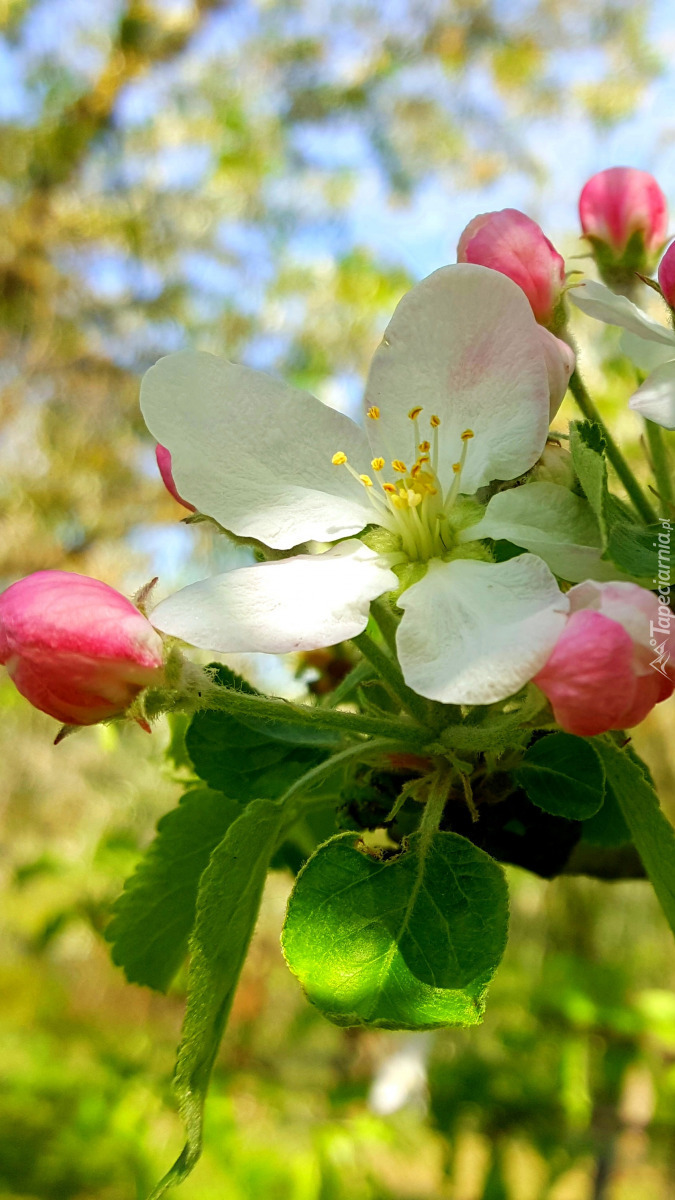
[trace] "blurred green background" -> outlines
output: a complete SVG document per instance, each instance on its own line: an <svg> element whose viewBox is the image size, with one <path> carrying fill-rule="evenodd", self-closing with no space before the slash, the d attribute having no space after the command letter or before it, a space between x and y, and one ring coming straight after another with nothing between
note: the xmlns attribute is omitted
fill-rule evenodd
<svg viewBox="0 0 675 1200"><path fill-rule="evenodd" d="M675 20L668 0L647 4L569 0L194 0L41 0L0 0L0 587L37 568L65 568L95 575L130 593L156 573L163 594L237 558L203 526L188 527L160 484L137 406L138 375L162 353L195 345L283 375L352 412L367 364L394 303L411 282L453 258L458 234L476 212L516 205L539 219L569 258L582 253L574 207L582 182L600 168L625 162L653 170L675 204ZM481 1029L416 1037L337 1030L308 1007L282 961L277 940L290 879L274 874L215 1075L207 1116L205 1157L182 1191L185 1200L664 1200L675 1197L675 958L670 935L647 885L564 878L550 884L513 869L513 934ZM126 985L102 938L110 907L162 814L177 801L181 786L163 759L168 730L92 728L53 748L54 722L32 711L3 677L1 683L0 1200L141 1200L182 1144L170 1083L183 1006L182 980L166 998ZM675 816L675 754L670 703L636 732L635 743L655 772L666 807ZM599 397L625 443L638 451L639 427L624 405L633 376L618 363ZM243 666L278 690L299 690L291 662L271 671L253 656ZM597 387L600 357L612 358L616 341L609 330L582 364Z"/></svg>

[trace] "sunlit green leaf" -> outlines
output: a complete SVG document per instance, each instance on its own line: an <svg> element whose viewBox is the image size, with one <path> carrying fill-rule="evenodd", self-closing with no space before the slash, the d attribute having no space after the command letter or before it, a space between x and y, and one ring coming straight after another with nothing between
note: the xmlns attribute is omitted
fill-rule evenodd
<svg viewBox="0 0 675 1200"><path fill-rule="evenodd" d="M338 836L319 848L300 873L290 900L283 936L283 950L291 970L298 976L310 1000L337 1024L412 1029L477 1023L482 1017L486 987L503 954L507 936L508 902L504 872L489 856L455 833L437 833L426 847L420 833L411 836L407 849L397 857L380 859L362 851L352 832Z"/></svg>

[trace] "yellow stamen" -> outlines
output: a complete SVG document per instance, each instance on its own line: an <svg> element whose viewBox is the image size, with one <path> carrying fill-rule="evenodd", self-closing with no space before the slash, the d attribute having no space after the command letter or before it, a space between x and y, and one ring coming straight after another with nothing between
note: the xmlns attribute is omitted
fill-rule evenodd
<svg viewBox="0 0 675 1200"><path fill-rule="evenodd" d="M471 439L475 436L473 430L467 429L461 433L461 441L466 441Z"/></svg>
<svg viewBox="0 0 675 1200"><path fill-rule="evenodd" d="M334 453L331 461L333 465L343 465L347 463L347 457L345 453L341 451Z"/></svg>
<svg viewBox="0 0 675 1200"><path fill-rule="evenodd" d="M402 460L392 460L392 468L399 473L403 474L407 474L407 468L405 464Z"/></svg>
<svg viewBox="0 0 675 1200"><path fill-rule="evenodd" d="M413 508L419 505L422 500L422 495L412 489L408 489L406 494L406 498L410 507Z"/></svg>
<svg viewBox="0 0 675 1200"><path fill-rule="evenodd" d="M427 454L421 454L418 459L419 464L424 464L429 462L429 455Z"/></svg>
<svg viewBox="0 0 675 1200"><path fill-rule="evenodd" d="M422 469L422 465L420 462L416 462L411 469L410 475L414 478L418 477Z"/></svg>
<svg viewBox="0 0 675 1200"><path fill-rule="evenodd" d="M431 446L429 441L425 440L420 443L418 447L419 451L426 454L430 450Z"/></svg>
<svg viewBox="0 0 675 1200"><path fill-rule="evenodd" d="M384 491L391 496L396 496L396 488L394 484L386 482L382 486Z"/></svg>
<svg viewBox="0 0 675 1200"><path fill-rule="evenodd" d="M435 429L439 427L441 423L440 418L436 415L432 415L430 419L430 423L431 427Z"/></svg>
<svg viewBox="0 0 675 1200"><path fill-rule="evenodd" d="M362 473L359 477L360 481L367 487L373 487L373 482L368 475Z"/></svg>
<svg viewBox="0 0 675 1200"><path fill-rule="evenodd" d="M422 411L422 406L416 406L409 411L408 416L410 420L414 421L418 418Z"/></svg>
<svg viewBox="0 0 675 1200"><path fill-rule="evenodd" d="M381 458L376 458L371 461L371 466L374 471L378 472L384 469L385 463L385 459L380 457Z"/></svg>
<svg viewBox="0 0 675 1200"><path fill-rule="evenodd" d="M375 405L370 407L367 411L367 417L373 420L378 420L380 417L380 410L378 406Z"/></svg>
<svg viewBox="0 0 675 1200"><path fill-rule="evenodd" d="M452 464L452 469L455 474L458 474L461 470L461 466L460 462L454 462L456 463Z"/></svg>

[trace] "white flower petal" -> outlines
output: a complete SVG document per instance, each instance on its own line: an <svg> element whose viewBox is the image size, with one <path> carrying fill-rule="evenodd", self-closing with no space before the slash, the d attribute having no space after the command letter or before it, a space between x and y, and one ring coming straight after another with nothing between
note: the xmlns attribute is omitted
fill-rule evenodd
<svg viewBox="0 0 675 1200"><path fill-rule="evenodd" d="M151 623L161 631L200 648L223 653L255 651L281 653L325 647L355 636L366 628L371 600L398 586L396 577L374 552L357 540L348 540L319 555L304 555L240 568L188 586L159 604L150 615Z"/></svg>
<svg viewBox="0 0 675 1200"><path fill-rule="evenodd" d="M331 465L334 452L344 451L360 472L366 469L369 457L367 439L354 422L309 395L257 371L230 363L207 353L183 352L163 358L143 377L140 404L150 432L171 452L173 476L180 494L238 536L256 538L276 549L287 549L309 540L331 541L360 531L374 516L364 491L345 469Z"/></svg>
<svg viewBox="0 0 675 1200"><path fill-rule="evenodd" d="M583 284L570 290L568 294L575 305L588 315L605 323L619 326L644 339L668 345L675 346L675 333L647 317L642 311L626 297L616 294L604 285L594 281L588 281Z"/></svg>
<svg viewBox="0 0 675 1200"><path fill-rule="evenodd" d="M656 368L629 401L629 407L634 411L669 430L675 429L675 361L669 361Z"/></svg>
<svg viewBox="0 0 675 1200"><path fill-rule="evenodd" d="M516 693L546 662L563 628L569 603L543 560L526 553L500 564L460 559L447 563L432 559L426 575L402 594L397 603L405 611L396 637L399 659L407 684L423 696L446 703L481 704L496 702Z"/></svg>
<svg viewBox="0 0 675 1200"><path fill-rule="evenodd" d="M675 346L649 341L632 333L625 331L621 336L620 342L621 350L640 371L649 372L656 367L675 358Z"/></svg>
<svg viewBox="0 0 675 1200"><path fill-rule="evenodd" d="M611 562L601 560L602 540L597 520L588 502L560 485L544 481L531 483L499 493L491 498L482 521L459 534L459 540L463 542L483 538L504 539L541 557L556 575L570 582L577 582L588 579L603 580L624 578Z"/></svg>
<svg viewBox="0 0 675 1200"><path fill-rule="evenodd" d="M369 421L367 431L375 454L410 463L414 445L413 429L407 415L413 406L423 406L419 429L423 438L430 437L428 425L432 413L440 417L440 476L444 486L450 481L452 463L460 458L462 432L468 428L474 430L462 476L462 491L468 494L493 479L512 479L527 470L541 454L549 425L549 391L547 371L537 325L522 289L501 273L474 264L455 264L435 272L402 297L372 362L365 399L366 407L378 406L381 414L379 421Z"/></svg>

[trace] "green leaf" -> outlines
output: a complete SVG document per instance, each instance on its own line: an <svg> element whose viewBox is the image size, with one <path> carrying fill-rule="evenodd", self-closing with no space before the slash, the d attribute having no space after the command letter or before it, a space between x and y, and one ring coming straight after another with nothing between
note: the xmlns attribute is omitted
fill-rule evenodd
<svg viewBox="0 0 675 1200"><path fill-rule="evenodd" d="M195 927L190 943L191 960L189 973L187 1006L175 1075L175 1084L181 1115L185 1123L187 1139L181 1155L153 1192L149 1200L158 1200L168 1189L184 1180L193 1168L201 1153L203 1110L211 1072L256 921L269 864L279 841L282 822L282 809L268 800L254 800L230 827L214 852L200 882Z"/></svg>
<svg viewBox="0 0 675 1200"><path fill-rule="evenodd" d="M668 536L661 556L659 559L659 537L664 531L660 524L653 524L643 527L628 524L624 521L614 521L610 529L607 545L607 555L626 573L642 580L647 587L652 588L660 573L662 582L666 583L675 581L675 544Z"/></svg>
<svg viewBox="0 0 675 1200"><path fill-rule="evenodd" d="M658 798L641 762L634 754L628 754L609 741L597 738L595 744L605 768L607 780L615 795L643 863L671 929L675 934L675 831L661 810Z"/></svg>
<svg viewBox="0 0 675 1200"><path fill-rule="evenodd" d="M588 819L584 820L582 824L581 840L590 846L611 848L624 845L631 841L631 835L613 790L606 780L604 802L598 812Z"/></svg>
<svg viewBox="0 0 675 1200"><path fill-rule="evenodd" d="M650 588L659 574L666 574L672 583L675 578L675 548L669 540L659 560L659 534L664 533L661 524L639 525L628 518L623 505L608 492L607 469L603 453L604 443L598 426L588 421L570 423L570 447L576 472L585 494L597 518L603 537L603 558L610 560L623 572L641 581Z"/></svg>
<svg viewBox="0 0 675 1200"><path fill-rule="evenodd" d="M553 733L533 743L512 775L532 802L547 813L573 820L584 820L597 813L603 802L605 781L603 768L593 745L586 739L565 733Z"/></svg>
<svg viewBox="0 0 675 1200"><path fill-rule="evenodd" d="M575 470L584 493L596 516L605 540L607 535L606 509L609 495L607 485L607 468L604 456L604 440L599 426L590 421L572 421L570 425L570 449Z"/></svg>
<svg viewBox="0 0 675 1200"><path fill-rule="evenodd" d="M211 710L195 714L186 735L186 748L196 772L206 783L244 803L261 796L275 798L285 791L289 786L327 756L327 749L339 740L332 731L317 731L294 724L292 711L288 722L251 719L241 720L225 712ZM211 665L214 678L222 685L255 694L254 689L241 678L222 666Z"/></svg>
<svg viewBox="0 0 675 1200"><path fill-rule="evenodd" d="M189 935L193 926L199 879L207 865L212 851L241 812L240 805L219 793L202 786L185 794L176 808L162 817L157 826L157 835L114 905L112 918L105 932L106 939L112 943L111 955L114 962L123 968L128 980L164 992L185 958Z"/></svg>
<svg viewBox="0 0 675 1200"><path fill-rule="evenodd" d="M310 998L334 1023L400 1029L427 1029L449 1025L472 1025L482 1020L486 988L503 954L507 938L508 898L504 872L489 856L455 833L437 833L425 846L421 834L411 835L408 849L394 858L380 860L360 850L353 833L345 833L322 845L300 872L289 902L281 945L290 968L298 977Z"/></svg>

